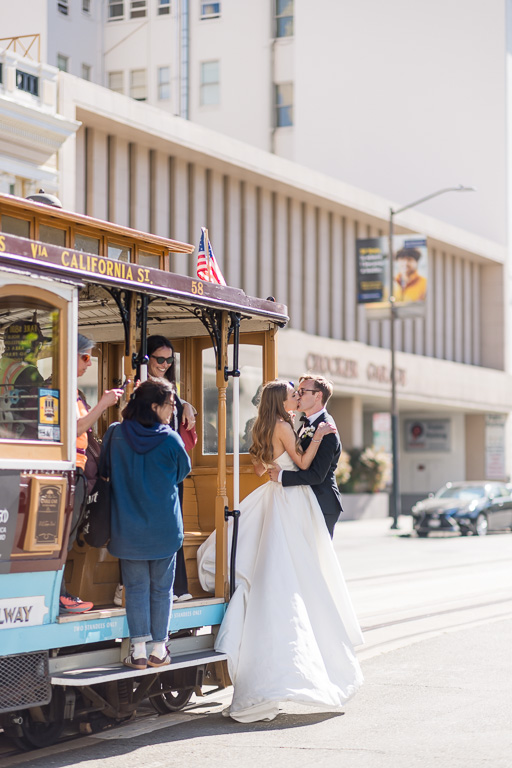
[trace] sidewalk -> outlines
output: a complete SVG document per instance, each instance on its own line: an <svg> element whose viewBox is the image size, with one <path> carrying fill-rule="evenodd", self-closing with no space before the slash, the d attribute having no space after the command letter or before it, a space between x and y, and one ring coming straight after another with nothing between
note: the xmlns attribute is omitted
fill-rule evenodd
<svg viewBox="0 0 512 768"><path fill-rule="evenodd" d="M392 529L393 517L377 518L363 518L356 520L343 520L343 516L336 525L335 530L335 539L339 536L348 537L368 537L373 538L385 536L396 536L409 534L413 533L413 519L411 515L401 515L398 520L398 529Z"/></svg>

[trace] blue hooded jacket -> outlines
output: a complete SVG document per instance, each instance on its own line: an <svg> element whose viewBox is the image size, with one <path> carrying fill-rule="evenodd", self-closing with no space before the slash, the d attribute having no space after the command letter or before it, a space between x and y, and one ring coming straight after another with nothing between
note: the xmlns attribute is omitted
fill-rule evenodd
<svg viewBox="0 0 512 768"><path fill-rule="evenodd" d="M183 543L183 526L177 486L190 472L191 464L181 439L168 425L160 424L147 427L132 419L119 424L112 424L106 434L102 451L109 451L109 442L112 441L110 452L111 474L111 538L108 549L113 556L124 559L141 560L161 559L173 556Z"/></svg>

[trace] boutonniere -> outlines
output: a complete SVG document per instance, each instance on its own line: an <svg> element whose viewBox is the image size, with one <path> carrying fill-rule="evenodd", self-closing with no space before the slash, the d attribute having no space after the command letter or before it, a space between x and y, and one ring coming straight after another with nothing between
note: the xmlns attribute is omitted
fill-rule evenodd
<svg viewBox="0 0 512 768"><path fill-rule="evenodd" d="M300 436L301 439L311 437L314 435L315 431L315 427L311 425L310 425L306 427L305 427Z"/></svg>

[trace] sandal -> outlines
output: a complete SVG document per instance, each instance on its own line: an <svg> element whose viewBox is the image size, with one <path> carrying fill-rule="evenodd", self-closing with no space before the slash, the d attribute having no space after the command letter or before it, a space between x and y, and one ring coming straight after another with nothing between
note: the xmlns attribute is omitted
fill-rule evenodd
<svg viewBox="0 0 512 768"><path fill-rule="evenodd" d="M171 657L168 651L163 659L161 659L156 656L152 654L148 657L147 663L149 667L160 667L169 665L171 662Z"/></svg>
<svg viewBox="0 0 512 768"><path fill-rule="evenodd" d="M134 659L132 654L123 660L123 664L128 667L133 668L139 670L145 670L148 665L148 660L143 657L138 659Z"/></svg>

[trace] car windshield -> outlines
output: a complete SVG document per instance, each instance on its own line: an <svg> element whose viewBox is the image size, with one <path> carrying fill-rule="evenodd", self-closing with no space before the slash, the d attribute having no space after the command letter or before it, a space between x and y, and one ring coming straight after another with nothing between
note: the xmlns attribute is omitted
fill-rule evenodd
<svg viewBox="0 0 512 768"><path fill-rule="evenodd" d="M439 498L448 499L470 500L484 498L485 496L485 488L481 486L472 486L456 487L452 486L441 490L435 495Z"/></svg>

